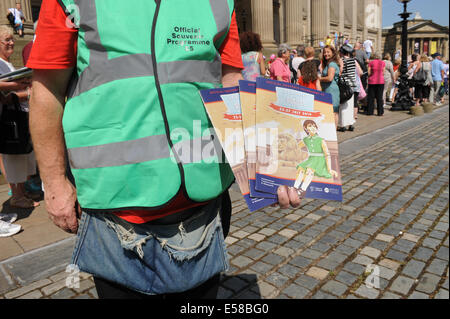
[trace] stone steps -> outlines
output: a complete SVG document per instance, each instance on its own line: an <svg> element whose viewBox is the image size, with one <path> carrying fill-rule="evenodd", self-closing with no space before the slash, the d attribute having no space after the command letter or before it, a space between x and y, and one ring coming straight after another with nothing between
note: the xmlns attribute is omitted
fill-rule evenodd
<svg viewBox="0 0 450 319"><path fill-rule="evenodd" d="M18 69L24 66L22 56L22 51L25 46L31 41L33 40L34 35L30 34L24 34L26 35L22 38L21 39L18 35L14 35L15 41L14 52L12 56L10 57L10 61L14 66L17 70Z"/></svg>

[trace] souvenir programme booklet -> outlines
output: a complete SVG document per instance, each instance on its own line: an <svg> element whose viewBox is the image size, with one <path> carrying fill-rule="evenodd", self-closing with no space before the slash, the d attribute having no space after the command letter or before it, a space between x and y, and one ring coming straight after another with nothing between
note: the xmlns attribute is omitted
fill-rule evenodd
<svg viewBox="0 0 450 319"><path fill-rule="evenodd" d="M240 98L242 113L242 123L244 132L245 152L247 164L250 192L250 196L253 197L278 198L275 194L260 192L255 189L256 179L256 130L255 126L256 118L256 82L240 80L239 83Z"/></svg>
<svg viewBox="0 0 450 319"><path fill-rule="evenodd" d="M221 144L228 162L231 167L242 194L249 208L252 212L277 202L277 199L259 198L254 198L250 197L249 185L245 155L244 142L244 136L242 126L242 117L240 104L239 87L233 87L231 88L222 88L200 91L201 96L207 112L216 132L216 134Z"/></svg>
<svg viewBox="0 0 450 319"><path fill-rule="evenodd" d="M256 117L257 141L256 190L276 194L277 188L281 185L292 186L304 192L306 198L312 198L342 201L342 186L339 162L337 137L332 104L332 96L327 93L284 82L258 78L256 84Z"/></svg>

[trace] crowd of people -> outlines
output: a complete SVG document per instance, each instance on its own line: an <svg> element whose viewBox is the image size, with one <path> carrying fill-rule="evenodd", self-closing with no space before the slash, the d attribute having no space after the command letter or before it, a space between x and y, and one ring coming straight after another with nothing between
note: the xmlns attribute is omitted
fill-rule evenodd
<svg viewBox="0 0 450 319"><path fill-rule="evenodd" d="M374 115L383 116L386 107L395 100L400 73L401 57L401 50L396 50L393 62L391 56L388 52L382 57L373 46L373 42L369 40L362 42L357 41L353 47L348 40L338 49L330 36L325 41L320 43L320 51L300 44L295 50L286 44L281 44L278 49L277 56L272 55L265 71L259 72L258 76L264 76L270 79L294 83L310 88L330 93L332 97L336 128L342 132L355 130L355 125L359 112L369 116ZM416 54L410 56L408 62L408 75L411 94L414 98L416 105L429 102L438 106L442 105L444 96L448 91L448 61L444 64L439 53L435 53L430 57L425 54L420 56ZM251 32L246 32L245 37L241 37L241 47L247 47L248 36L259 39L259 35ZM341 91L343 82L352 90L353 96L346 94L345 99ZM244 78L253 81L256 73L249 77L245 73L250 64L244 62L245 69L243 73ZM262 57L262 45L260 41L257 50ZM262 65L262 61L258 61L258 65Z"/></svg>
<svg viewBox="0 0 450 319"><path fill-rule="evenodd" d="M25 154L18 154L8 153L0 154L0 165L1 173L9 184L11 197L9 201L9 206L13 208L26 209L31 209L38 206L41 196L40 189L40 185L36 184L34 177L36 174L36 161L33 150ZM29 111L28 100L31 93L31 84L30 79L17 80L19 81L0 82L0 116L3 111L3 107L16 107L25 113ZM14 46L15 42L13 30L9 27L5 26L0 26L0 75L8 73L17 70L9 60L14 52ZM21 226L13 223L17 220L17 213L0 213L0 237L12 236L21 230ZM6 132L2 128L2 133ZM0 150L1 153L6 151ZM2 121L2 125L6 125Z"/></svg>

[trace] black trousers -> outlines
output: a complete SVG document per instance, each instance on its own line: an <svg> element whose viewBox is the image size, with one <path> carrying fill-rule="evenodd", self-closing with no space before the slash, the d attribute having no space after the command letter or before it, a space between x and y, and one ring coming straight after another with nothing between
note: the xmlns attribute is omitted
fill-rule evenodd
<svg viewBox="0 0 450 319"><path fill-rule="evenodd" d="M377 115L381 116L384 112L384 103L383 98L384 84L376 84L378 85L369 84L368 89L368 95L367 108L366 115L373 115L374 113L374 105L376 99L377 107Z"/></svg>
<svg viewBox="0 0 450 319"><path fill-rule="evenodd" d="M146 295L129 289L125 287L94 276L93 277L99 299L143 299L166 300L193 299L216 299L220 282L220 273L199 286L190 290L180 293L157 295Z"/></svg>

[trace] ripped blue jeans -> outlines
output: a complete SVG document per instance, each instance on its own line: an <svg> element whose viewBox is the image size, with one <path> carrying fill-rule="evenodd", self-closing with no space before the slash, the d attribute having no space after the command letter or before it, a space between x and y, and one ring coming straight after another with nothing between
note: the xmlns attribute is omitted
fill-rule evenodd
<svg viewBox="0 0 450 319"><path fill-rule="evenodd" d="M220 199L216 199L205 206L199 207L195 213L182 222L168 225L158 225L150 223L140 224L132 224L110 213L89 213L83 212L80 223L75 247L72 258L72 264L76 264L80 270L126 287L138 292L151 295L182 292L196 287L220 272L227 270L229 266L219 213L221 206Z"/></svg>

